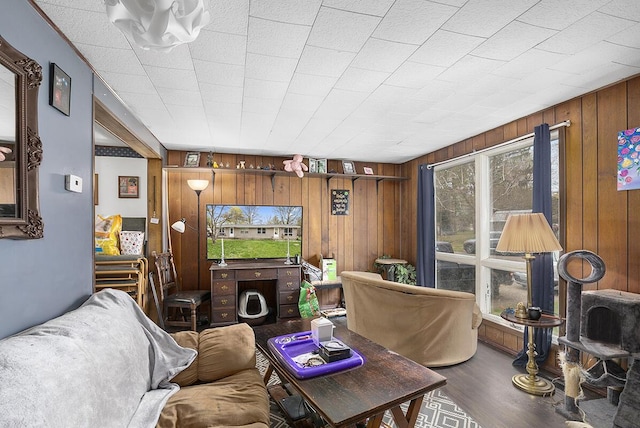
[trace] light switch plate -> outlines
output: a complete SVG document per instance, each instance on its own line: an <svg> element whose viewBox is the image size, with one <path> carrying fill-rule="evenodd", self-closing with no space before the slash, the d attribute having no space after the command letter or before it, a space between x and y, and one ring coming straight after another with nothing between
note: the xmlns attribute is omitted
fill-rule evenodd
<svg viewBox="0 0 640 428"><path fill-rule="evenodd" d="M82 193L82 178L74 175L66 175L65 178L65 189L69 191L78 193Z"/></svg>

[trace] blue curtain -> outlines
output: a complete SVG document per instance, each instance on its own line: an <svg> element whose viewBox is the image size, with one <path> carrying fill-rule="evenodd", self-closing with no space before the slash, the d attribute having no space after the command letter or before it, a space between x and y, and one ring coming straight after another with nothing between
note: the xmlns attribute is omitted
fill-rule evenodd
<svg viewBox="0 0 640 428"><path fill-rule="evenodd" d="M543 124L534 128L533 179L533 200L532 211L543 213L550 225L552 217L551 174L551 156L550 133L549 124ZM553 254L537 254L535 259L532 263L532 300L533 306L539 306L544 312L553 313L554 307L554 281ZM535 329L536 361L540 363L544 362L548 357L552 339L552 329ZM526 349L523 349L512 363L517 366L525 366L527 362ZM525 329L524 344L528 343L528 329Z"/></svg>
<svg viewBox="0 0 640 428"><path fill-rule="evenodd" d="M425 286L433 288L435 285L435 230L434 189L434 180L433 169L426 164L419 165L418 182L417 233L418 233L417 244L416 283L420 286Z"/></svg>

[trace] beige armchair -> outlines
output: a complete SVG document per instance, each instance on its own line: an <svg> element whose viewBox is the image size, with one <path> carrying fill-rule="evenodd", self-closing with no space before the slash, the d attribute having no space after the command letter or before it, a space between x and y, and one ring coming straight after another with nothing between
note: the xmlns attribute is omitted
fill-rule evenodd
<svg viewBox="0 0 640 428"><path fill-rule="evenodd" d="M464 362L473 356L477 349L477 330L482 320L481 312L475 301L475 296L470 293L429 288L403 284L384 280L378 273L343 271L341 275L347 314L347 328L389 349L428 367L446 366Z"/></svg>

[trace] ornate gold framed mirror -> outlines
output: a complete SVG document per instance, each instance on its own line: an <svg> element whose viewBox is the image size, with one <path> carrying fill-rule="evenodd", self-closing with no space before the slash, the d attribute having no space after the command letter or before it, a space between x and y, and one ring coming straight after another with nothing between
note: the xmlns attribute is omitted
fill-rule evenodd
<svg viewBox="0 0 640 428"><path fill-rule="evenodd" d="M44 226L39 210L38 170L42 160L42 146L38 133L38 92L42 77L42 68L38 63L22 54L0 37L0 238L23 239L31 239L42 238Z"/></svg>

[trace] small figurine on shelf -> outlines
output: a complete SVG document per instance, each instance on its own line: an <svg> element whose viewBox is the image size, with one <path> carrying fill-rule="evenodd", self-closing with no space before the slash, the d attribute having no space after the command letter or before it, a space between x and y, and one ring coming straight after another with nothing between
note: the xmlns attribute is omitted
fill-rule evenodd
<svg viewBox="0 0 640 428"><path fill-rule="evenodd" d="M209 154L207 156L207 166L209 167L213 167L213 152L209 152Z"/></svg>
<svg viewBox="0 0 640 428"><path fill-rule="evenodd" d="M245 162L246 161L242 160L240 162L240 169L245 169Z"/></svg>
<svg viewBox="0 0 640 428"><path fill-rule="evenodd" d="M213 168L217 168L219 167L216 161L214 161L213 164Z"/></svg>

